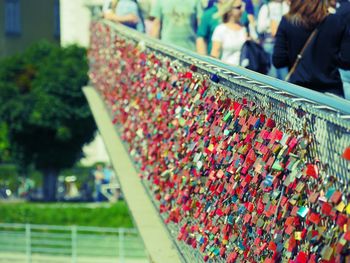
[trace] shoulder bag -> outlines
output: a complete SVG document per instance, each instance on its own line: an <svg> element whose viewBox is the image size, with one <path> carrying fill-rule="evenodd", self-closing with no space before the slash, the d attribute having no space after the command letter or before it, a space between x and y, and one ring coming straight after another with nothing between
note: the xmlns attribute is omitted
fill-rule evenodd
<svg viewBox="0 0 350 263"><path fill-rule="evenodd" d="M317 29L316 27L308 38L302 49L299 54L298 54L296 59L291 69L287 75L285 79L285 81L289 81L290 79L290 78L295 71L302 58L304 53L306 49L310 44L316 34L317 34L318 30L318 26Z"/></svg>

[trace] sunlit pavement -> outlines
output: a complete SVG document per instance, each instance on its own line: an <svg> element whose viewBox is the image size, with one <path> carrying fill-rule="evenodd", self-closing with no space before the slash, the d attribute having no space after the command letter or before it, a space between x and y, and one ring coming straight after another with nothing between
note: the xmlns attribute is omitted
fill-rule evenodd
<svg viewBox="0 0 350 263"><path fill-rule="evenodd" d="M90 257L78 257L76 261L73 261L71 257L65 256L59 256L45 255L33 254L30 262L33 263L45 262L48 263L66 263L70 262L83 263L149 263L148 259L129 258L123 259L125 260L120 260L117 258ZM27 262L26 254L12 253L0 253L0 263L20 263Z"/></svg>

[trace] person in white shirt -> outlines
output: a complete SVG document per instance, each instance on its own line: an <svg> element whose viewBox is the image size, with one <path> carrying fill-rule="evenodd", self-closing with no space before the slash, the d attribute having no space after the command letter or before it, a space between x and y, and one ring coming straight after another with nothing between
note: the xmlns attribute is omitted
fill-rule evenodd
<svg viewBox="0 0 350 263"><path fill-rule="evenodd" d="M265 51L272 57L277 29L283 15L289 12L289 5L283 0L270 0L270 1L262 5L258 14L257 25L257 30L261 37L263 46ZM284 80L288 72L287 68L276 69L272 64L268 75Z"/></svg>
<svg viewBox="0 0 350 263"><path fill-rule="evenodd" d="M257 25L257 29L260 34L264 33L265 34L269 34L273 37L275 36L277 31L278 25L282 18L282 16L289 12L289 6L285 1L281 0L271 0L267 3L262 5L259 12L258 16Z"/></svg>
<svg viewBox="0 0 350 263"><path fill-rule="evenodd" d="M240 55L241 49L243 45L248 38L246 28L240 24L240 20L243 12L245 8L244 3L240 0L227 0L220 8L218 11L217 16L221 16L223 23L216 27L213 34L212 39L212 45L211 56L219 58L224 62L231 65L239 65Z"/></svg>

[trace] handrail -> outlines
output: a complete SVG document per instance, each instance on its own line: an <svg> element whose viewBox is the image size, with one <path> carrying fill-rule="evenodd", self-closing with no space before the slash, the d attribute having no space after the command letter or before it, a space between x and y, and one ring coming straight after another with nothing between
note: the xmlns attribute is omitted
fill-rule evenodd
<svg viewBox="0 0 350 263"><path fill-rule="evenodd" d="M350 115L350 101L335 96L331 96L309 89L290 83L265 75L237 66L231 66L209 56L203 56L190 50L181 47L166 43L127 27L107 20L103 20L104 23L113 29L118 29L118 32L122 32L130 38L134 39L135 41L144 43L147 46L156 47L165 52L176 54L176 58L183 60L190 64L202 65L207 66L212 66L211 70L213 73L226 74L234 74L241 78L246 78L254 82L259 88L269 87L269 88L273 87L299 98L304 98L318 104L325 105L333 109L343 115Z"/></svg>
<svg viewBox="0 0 350 263"><path fill-rule="evenodd" d="M147 259L143 244L136 229L71 226L66 226L30 224L0 223L0 261L5 260L6 262L12 260L23 262L41 261L46 262L56 261L73 262L110 262L117 260L124 263L130 259Z"/></svg>
<svg viewBox="0 0 350 263"><path fill-rule="evenodd" d="M120 228L103 227L81 226L76 226L77 231L88 232L97 232L120 233ZM31 229L34 230L49 230L66 231L70 231L72 227L72 226L53 225L31 224ZM0 228L24 229L26 228L26 224L10 223L0 223ZM132 228L122 228L124 229L124 233L129 234L127 233L136 234L138 233L136 229Z"/></svg>

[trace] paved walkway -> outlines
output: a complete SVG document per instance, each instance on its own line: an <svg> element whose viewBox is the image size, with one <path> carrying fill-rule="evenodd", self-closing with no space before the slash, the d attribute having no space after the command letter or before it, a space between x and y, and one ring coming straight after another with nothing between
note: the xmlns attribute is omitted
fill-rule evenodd
<svg viewBox="0 0 350 263"><path fill-rule="evenodd" d="M160 218L157 211L146 193L128 154L124 148L120 139L116 132L105 106L98 93L91 87L85 87L84 92L86 96L98 127L103 139L122 188L126 201L134 219L137 227L141 235L152 262L157 263L176 263L181 262L180 256L175 247L173 242L170 238L168 232Z"/></svg>

